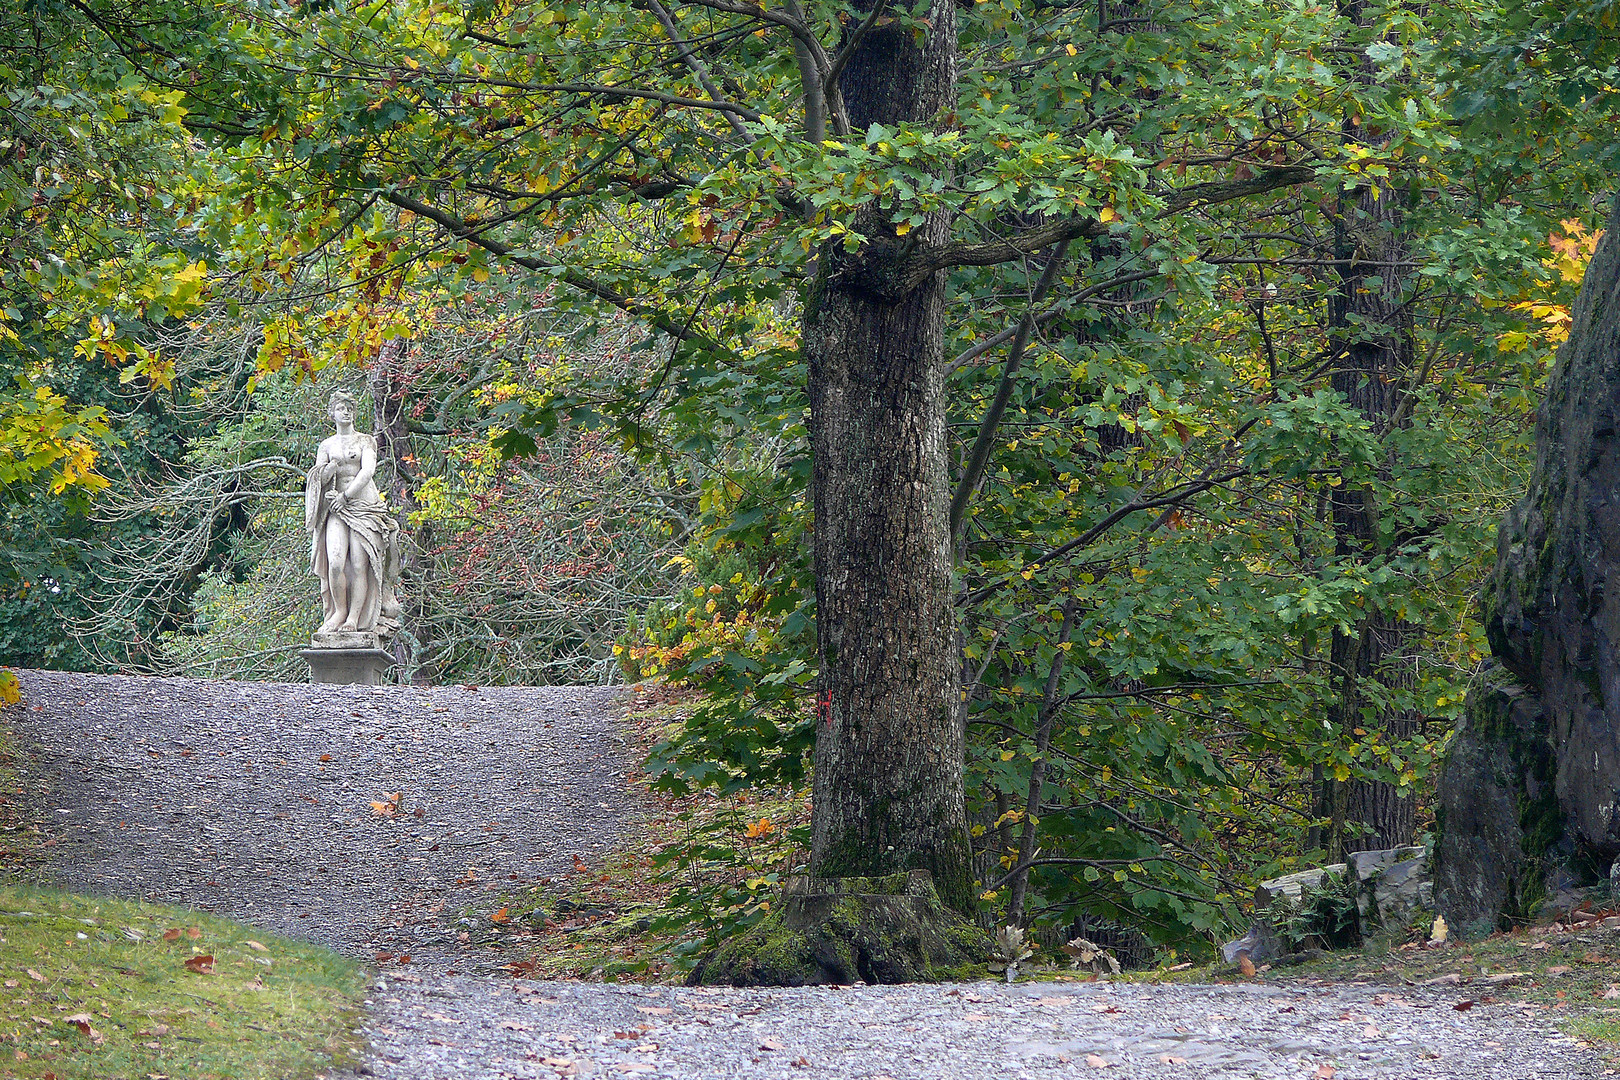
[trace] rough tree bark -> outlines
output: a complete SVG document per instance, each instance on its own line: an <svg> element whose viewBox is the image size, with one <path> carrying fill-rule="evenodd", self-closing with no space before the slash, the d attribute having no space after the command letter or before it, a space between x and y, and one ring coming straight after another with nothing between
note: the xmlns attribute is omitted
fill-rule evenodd
<svg viewBox="0 0 1620 1080"><path fill-rule="evenodd" d="M877 296L867 286L874 264L902 242L876 214L854 225L873 239L854 255L835 245L824 251L805 309L803 343L809 364L821 712L814 759L812 873L829 878L928 869L946 905L964 912L973 904L969 843L963 800L964 737L959 718L951 555L943 354L944 282L939 272L897 298ZM859 41L842 73L841 88L853 129L930 122L954 92L955 10L950 0L934 0L921 42L901 18L877 23ZM946 243L948 220L941 214L921 228L923 243Z"/></svg>

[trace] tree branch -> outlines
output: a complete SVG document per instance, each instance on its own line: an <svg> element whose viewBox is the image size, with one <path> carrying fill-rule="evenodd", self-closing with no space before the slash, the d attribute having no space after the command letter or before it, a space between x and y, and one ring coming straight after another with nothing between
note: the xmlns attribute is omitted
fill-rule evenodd
<svg viewBox="0 0 1620 1080"><path fill-rule="evenodd" d="M385 201L434 222L457 238L462 239L526 269L553 274L560 280L647 322L656 329L682 341L695 342L715 351L722 351L718 343L678 322L665 311L650 309L604 284L571 269L563 268L561 274L556 274L558 265L520 254L512 247L484 234L479 226L468 223L446 212L398 191L384 191L381 196Z"/></svg>
<svg viewBox="0 0 1620 1080"><path fill-rule="evenodd" d="M1107 235L1110 227L1093 216L1060 219L993 241L918 248L888 276L883 292L902 296L924 283L934 272L959 266L987 266L1015 260L1066 240ZM1172 217L1201 206L1213 205L1303 183L1315 178L1314 166L1288 166L1264 171L1245 179L1194 184L1176 190L1167 197L1155 220Z"/></svg>
<svg viewBox="0 0 1620 1080"><path fill-rule="evenodd" d="M1069 241L1064 239L1053 250L1020 320L994 396L987 409L950 505L949 525L953 548L960 545L965 527L967 506L976 491L989 458L996 431L1011 395L1015 378L1020 367L1035 323L1037 309L1051 288L1065 260Z"/></svg>
<svg viewBox="0 0 1620 1080"><path fill-rule="evenodd" d="M705 91L717 103L728 103L712 80L707 68L682 36L673 16L659 0L647 0L649 6L663 27L683 61L692 72ZM726 112L725 117L734 131L750 145L756 140L734 112Z"/></svg>

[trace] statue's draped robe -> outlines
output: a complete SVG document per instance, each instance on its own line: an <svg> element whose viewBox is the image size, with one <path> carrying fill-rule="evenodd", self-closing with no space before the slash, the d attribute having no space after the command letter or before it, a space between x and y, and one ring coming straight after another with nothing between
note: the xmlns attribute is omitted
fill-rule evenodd
<svg viewBox="0 0 1620 1080"><path fill-rule="evenodd" d="M400 606L395 593L400 574L400 527L386 503L379 498L366 501L347 500L336 509L325 493L338 490L336 478L322 483L318 464L306 474L306 529L311 533L311 570L319 580L324 619L330 619L335 609L331 586L331 569L327 554L326 533L334 516L348 526L355 545L365 553L366 601L357 621L358 631L373 631L386 640L398 630Z"/></svg>

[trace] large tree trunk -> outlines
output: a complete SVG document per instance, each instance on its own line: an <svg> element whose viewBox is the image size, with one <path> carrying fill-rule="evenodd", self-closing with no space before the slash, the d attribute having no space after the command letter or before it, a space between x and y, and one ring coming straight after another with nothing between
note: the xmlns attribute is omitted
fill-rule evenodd
<svg viewBox="0 0 1620 1080"><path fill-rule="evenodd" d="M819 661L810 875L792 886L776 911L741 938L725 943L693 971L694 982L753 984L882 981L959 977L988 954L989 939L959 914L974 907L971 853L964 806L964 744L953 595L943 356L944 285L938 274L912 289L895 289L886 273L903 243L880 213L871 212L848 224L867 238L855 253L833 244L820 251L815 282L806 298L802 344L808 364ZM897 19L876 21L854 50L839 82L853 130L930 122L953 93L955 32L952 0L934 0L922 39ZM920 228L924 242L943 243L950 223L941 215ZM852 23L862 20L875 0L863 0Z"/></svg>
<svg viewBox="0 0 1620 1080"><path fill-rule="evenodd" d="M881 875L911 869L929 869L944 903L962 912L972 908L973 892L963 793L964 734L960 723L953 601L943 363L944 284L939 274L904 295L879 295L871 289L873 264L898 242L880 215L853 223L871 239L856 254L829 245L805 308L803 346L809 363L817 617L820 670L818 735L814 757L812 874L824 877ZM923 40L897 20L879 23L864 36L842 75L841 90L854 129L929 122L950 97L954 84L955 14L950 0L935 0ZM949 223L943 217L923 225L924 242L943 243Z"/></svg>

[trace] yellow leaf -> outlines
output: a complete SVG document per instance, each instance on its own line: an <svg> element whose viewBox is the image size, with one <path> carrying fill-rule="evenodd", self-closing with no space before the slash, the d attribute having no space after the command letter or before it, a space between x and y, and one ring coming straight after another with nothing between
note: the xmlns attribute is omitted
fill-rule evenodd
<svg viewBox="0 0 1620 1080"><path fill-rule="evenodd" d="M21 699L20 684L15 674L8 670L0 671L0 704L11 705L19 703Z"/></svg>
<svg viewBox="0 0 1620 1080"><path fill-rule="evenodd" d="M910 221L901 223L896 226L895 232L897 236L904 236L908 234L912 227Z"/></svg>
<svg viewBox="0 0 1620 1080"><path fill-rule="evenodd" d="M1097 216L1099 221L1103 223L1111 222L1117 219L1118 215L1112 206L1105 206L1099 211Z"/></svg>
<svg viewBox="0 0 1620 1080"><path fill-rule="evenodd" d="M1075 46L1071 44L1065 46L1066 53L1072 57L1077 55L1077 50Z"/></svg>

